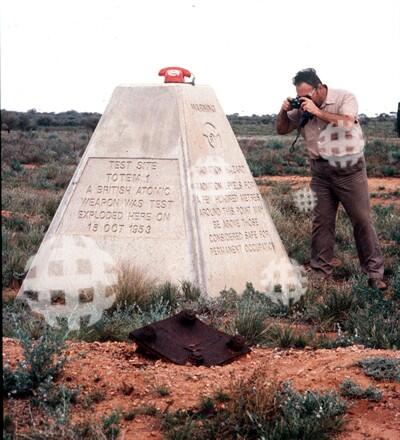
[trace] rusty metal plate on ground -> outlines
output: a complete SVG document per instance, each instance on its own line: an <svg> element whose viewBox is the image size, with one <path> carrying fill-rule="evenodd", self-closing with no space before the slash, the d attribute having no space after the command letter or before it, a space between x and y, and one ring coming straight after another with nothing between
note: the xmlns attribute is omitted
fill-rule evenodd
<svg viewBox="0 0 400 440"><path fill-rule="evenodd" d="M250 348L245 345L243 337L239 335L232 336L211 327L198 319L194 311L190 310L184 310L171 317L140 328L130 333L129 338L138 344L138 351L166 359L178 364L183 365L187 363L208 366L225 364L249 352Z"/></svg>

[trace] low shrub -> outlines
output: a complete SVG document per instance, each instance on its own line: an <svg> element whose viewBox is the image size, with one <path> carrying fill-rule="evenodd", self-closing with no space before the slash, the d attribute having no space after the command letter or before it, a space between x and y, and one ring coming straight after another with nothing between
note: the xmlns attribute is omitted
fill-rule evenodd
<svg viewBox="0 0 400 440"><path fill-rule="evenodd" d="M355 299L347 320L344 324L344 329L351 334L355 336L357 341L365 346L373 348L394 349L400 347L400 309L396 301L384 297L379 290L366 287L367 281L365 276L360 276L355 278L352 288L352 294Z"/></svg>
<svg viewBox="0 0 400 440"><path fill-rule="evenodd" d="M44 319L40 315L34 314L26 303L22 301L12 299L7 301L3 302L2 317L2 322L3 336L14 338L18 338L22 330L27 337L33 340L37 340L42 335L45 330L46 324Z"/></svg>
<svg viewBox="0 0 400 440"><path fill-rule="evenodd" d="M116 307L109 310L104 311L100 320L90 327L82 326L78 332L71 334L74 339L88 341L86 342L99 341L127 341L128 339L129 333L142 325L142 319L135 305L127 304L118 304Z"/></svg>
<svg viewBox="0 0 400 440"><path fill-rule="evenodd" d="M357 365L361 366L365 374L372 377L377 380L384 380L395 381L400 382L400 358L374 357L370 358L366 358L359 361Z"/></svg>
<svg viewBox="0 0 400 440"><path fill-rule="evenodd" d="M293 389L289 382L277 383L266 379L265 372L256 371L248 378L232 382L223 404L209 397L203 398L199 405L198 409L184 410L169 412L164 415L162 426L167 438L187 440L244 438L249 440L262 439L276 440L291 439L297 439L320 440L326 438L336 431L340 429L346 409L346 404L332 391L324 394L311 391L300 393Z"/></svg>
<svg viewBox="0 0 400 440"><path fill-rule="evenodd" d="M377 402L381 400L383 395L381 391L375 387L369 386L364 389L358 384L349 379L345 379L340 385L340 394L344 397L355 399L365 399Z"/></svg>
<svg viewBox="0 0 400 440"><path fill-rule="evenodd" d="M288 326L283 326L275 324L276 325L270 325L265 332L264 339L266 343L273 346L277 346L283 348L303 348L307 346L312 344L314 335L309 332L307 333L300 332Z"/></svg>
<svg viewBox="0 0 400 440"><path fill-rule="evenodd" d="M248 295L241 298L236 304L236 312L232 320L227 323L226 328L227 331L232 334L239 334L244 337L248 344L255 344L263 340L266 329L265 319L268 315L268 308L259 300L253 295Z"/></svg>
<svg viewBox="0 0 400 440"><path fill-rule="evenodd" d="M62 370L66 358L63 356L62 351L64 347L66 334L61 331L45 327L44 331L37 340L33 340L23 327L16 326L16 333L21 343L23 350L24 360L19 362L14 370L7 363L4 367L3 374L4 393L8 396L18 397L32 394L33 390L44 385L49 386Z"/></svg>
<svg viewBox="0 0 400 440"><path fill-rule="evenodd" d="M119 435L120 431L119 422L120 424L121 415L119 411L114 410L110 415L103 417L102 418L102 429L105 436L107 440L112 440L116 439Z"/></svg>

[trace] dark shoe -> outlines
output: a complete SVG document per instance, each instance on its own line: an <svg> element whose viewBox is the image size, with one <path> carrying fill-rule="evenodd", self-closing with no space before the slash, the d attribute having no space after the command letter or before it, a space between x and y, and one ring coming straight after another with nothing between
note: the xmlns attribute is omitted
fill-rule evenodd
<svg viewBox="0 0 400 440"><path fill-rule="evenodd" d="M372 288L381 290L382 291L387 289L388 288L387 284L381 279L371 278L368 281L368 285Z"/></svg>
<svg viewBox="0 0 400 440"><path fill-rule="evenodd" d="M335 269L341 268L343 266L343 262L339 259L335 257L330 261L330 265ZM313 270L313 269L310 264L310 262L306 262L303 266L307 271L309 270Z"/></svg>

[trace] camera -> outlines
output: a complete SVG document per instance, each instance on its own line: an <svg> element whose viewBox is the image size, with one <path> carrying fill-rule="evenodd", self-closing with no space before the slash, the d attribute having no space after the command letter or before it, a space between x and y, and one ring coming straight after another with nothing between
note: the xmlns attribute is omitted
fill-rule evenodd
<svg viewBox="0 0 400 440"><path fill-rule="evenodd" d="M297 141L300 134L300 129L304 128L307 123L314 118L313 114L307 111L302 111L300 120L298 124L298 133L289 150L291 153L294 151L294 147ZM292 107L292 109L301 109L302 102L301 99L302 97L297 96L297 97L290 99L288 99ZM307 96L307 97L311 99L311 97Z"/></svg>
<svg viewBox="0 0 400 440"><path fill-rule="evenodd" d="M301 107L302 101L301 102L300 97L296 97L289 100L290 103L293 109L299 109Z"/></svg>
<svg viewBox="0 0 400 440"><path fill-rule="evenodd" d="M299 125L300 128L303 128L309 121L313 119L314 115L308 112L309 111L304 111L301 118ZM302 104L301 97L297 97L295 98L289 99L289 101L293 109L300 109Z"/></svg>

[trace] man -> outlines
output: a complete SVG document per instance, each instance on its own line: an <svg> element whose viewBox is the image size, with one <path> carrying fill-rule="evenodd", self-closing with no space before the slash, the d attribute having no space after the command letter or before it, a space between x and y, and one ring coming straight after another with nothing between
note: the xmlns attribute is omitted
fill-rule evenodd
<svg viewBox="0 0 400 440"><path fill-rule="evenodd" d="M310 68L298 72L293 80L300 103L300 108L293 109L290 97L284 101L277 117L277 134L287 134L298 127L305 140L310 159L311 179L311 187L317 197L313 220L310 266L317 277L329 278L332 274L334 263L335 224L338 205L340 201L352 222L355 241L362 271L368 275L368 282L371 287L383 290L387 288L383 278L384 269L383 260L375 230L371 219L366 169L364 156L360 153L358 161L343 167L335 166L320 155L319 140L326 127L351 127L357 123L358 104L354 95L344 90L330 88L321 82L314 69ZM303 117L306 111L312 117L304 124Z"/></svg>

